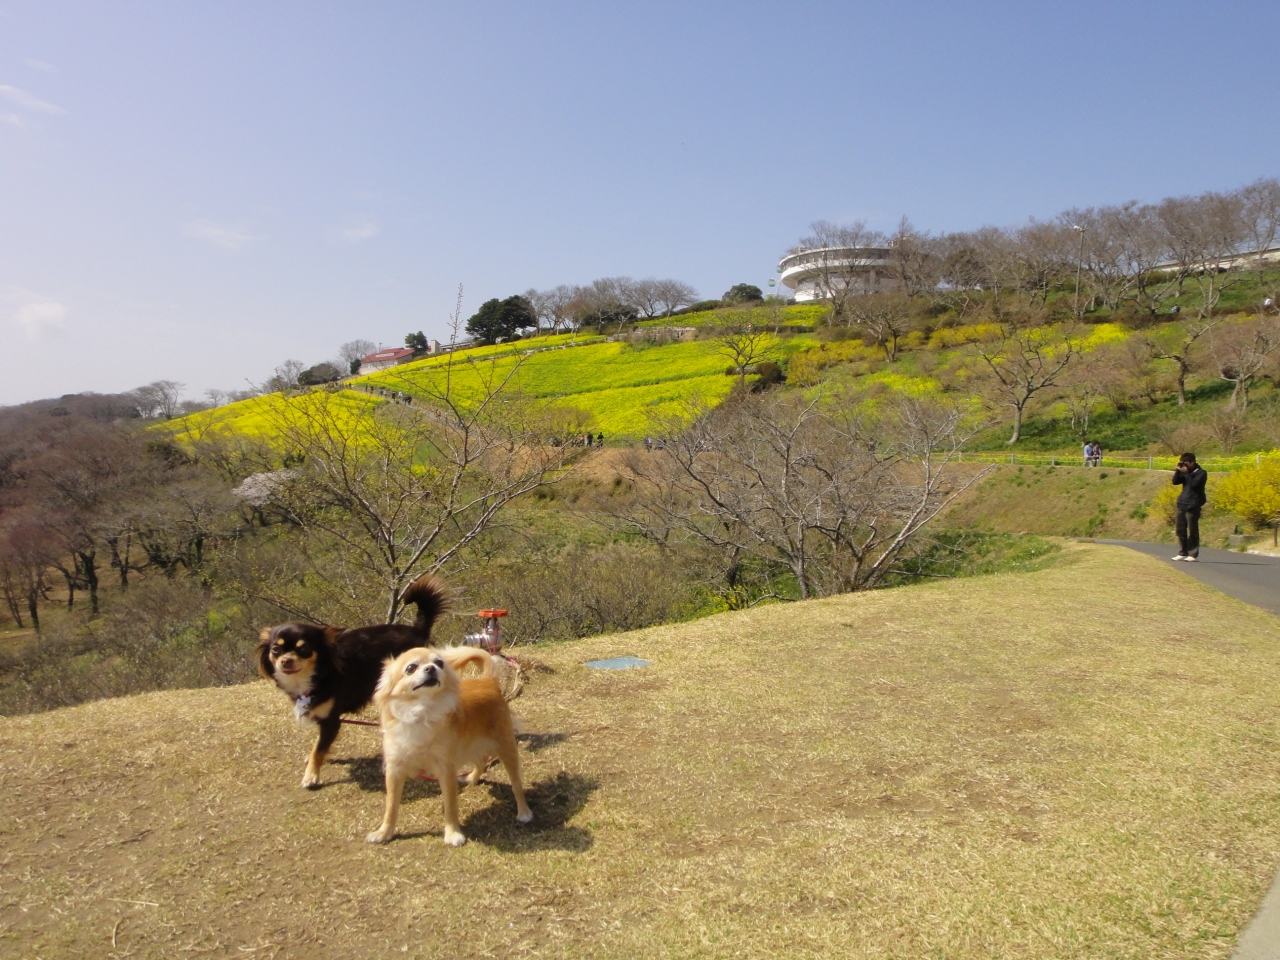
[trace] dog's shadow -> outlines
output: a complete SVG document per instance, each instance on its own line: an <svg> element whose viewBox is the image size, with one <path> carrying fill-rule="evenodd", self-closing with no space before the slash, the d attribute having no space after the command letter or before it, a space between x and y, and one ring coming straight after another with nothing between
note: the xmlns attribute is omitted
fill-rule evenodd
<svg viewBox="0 0 1280 960"><path fill-rule="evenodd" d="M527 785L526 797L534 816L532 823L520 824L515 821L515 800L509 784L482 778L475 786L462 788L463 792L486 790L495 802L471 814L461 824L463 832L471 841L507 852L525 852L554 849L583 852L595 842L589 830L568 824L585 806L593 792L599 788L599 782L591 777L561 771L553 777ZM381 793L386 790L381 757L354 757L332 759L333 766L346 766L350 780L364 791ZM416 800L440 797L438 782L411 777L404 785L403 800L406 806ZM522 736L526 749L533 751L568 739L562 733ZM493 768L501 777L506 774L499 763ZM400 837L409 838L420 834L401 832Z"/></svg>
<svg viewBox="0 0 1280 960"><path fill-rule="evenodd" d="M489 793L497 802L473 813L461 824L464 834L475 842L507 852L528 852L553 849L581 852L591 847L595 839L588 829L568 824L586 805L592 793L599 788L599 781L591 777L561 771L554 776L527 786L526 797L533 814L532 823L520 824L515 821L515 803L510 784L493 782L483 778L473 789L487 788Z"/></svg>
<svg viewBox="0 0 1280 960"><path fill-rule="evenodd" d="M569 735L562 733L543 733L539 734L517 734L516 739L529 753L535 753L547 748L564 742L569 739Z"/></svg>
<svg viewBox="0 0 1280 960"><path fill-rule="evenodd" d="M331 758L328 765L347 768L349 781L354 783L362 790L368 792L382 792L385 788L385 779L381 756L369 757ZM517 734L516 739L528 753L536 753L564 742L570 738L567 733L547 733ZM434 781L428 781L417 778L412 778L406 782L404 800L408 802L423 797L439 796L439 785Z"/></svg>

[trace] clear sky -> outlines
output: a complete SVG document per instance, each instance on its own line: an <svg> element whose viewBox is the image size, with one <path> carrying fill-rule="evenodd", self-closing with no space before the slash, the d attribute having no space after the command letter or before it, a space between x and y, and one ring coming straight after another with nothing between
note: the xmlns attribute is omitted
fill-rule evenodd
<svg viewBox="0 0 1280 960"><path fill-rule="evenodd" d="M887 230L903 215L932 232L1021 222L1079 206L1227 189L1280 172L1279 3L1271 2L746 3L284 2L0 2L0 404L87 390L121 391L158 378L185 382L189 396L263 380L287 357L315 364L357 336L393 346L412 330L441 338L460 283L468 316L485 299L608 275L677 277L716 297L737 281L766 285L780 255L817 219L862 219Z"/></svg>

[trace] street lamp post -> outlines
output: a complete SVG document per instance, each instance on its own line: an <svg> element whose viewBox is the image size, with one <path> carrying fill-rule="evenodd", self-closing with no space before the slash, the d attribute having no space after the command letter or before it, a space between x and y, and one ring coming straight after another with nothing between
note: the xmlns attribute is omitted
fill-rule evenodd
<svg viewBox="0 0 1280 960"><path fill-rule="evenodd" d="M1074 295L1075 305L1075 314L1078 321L1081 317L1080 306L1080 288L1085 230L1083 226L1076 224L1071 228L1078 232L1080 238L1077 261L1077 272Z"/></svg>

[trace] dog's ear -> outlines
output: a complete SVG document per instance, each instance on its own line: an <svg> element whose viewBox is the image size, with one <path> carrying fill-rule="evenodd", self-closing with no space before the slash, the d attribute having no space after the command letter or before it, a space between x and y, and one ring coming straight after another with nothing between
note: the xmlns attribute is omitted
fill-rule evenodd
<svg viewBox="0 0 1280 960"><path fill-rule="evenodd" d="M264 628L260 635L260 639L257 649L257 663L259 672L262 677L269 680L274 680L274 675L269 655L273 632L273 628Z"/></svg>
<svg viewBox="0 0 1280 960"><path fill-rule="evenodd" d="M373 696L374 704L381 709L390 697L394 682L393 669L398 657L391 657L384 660L382 671Z"/></svg>

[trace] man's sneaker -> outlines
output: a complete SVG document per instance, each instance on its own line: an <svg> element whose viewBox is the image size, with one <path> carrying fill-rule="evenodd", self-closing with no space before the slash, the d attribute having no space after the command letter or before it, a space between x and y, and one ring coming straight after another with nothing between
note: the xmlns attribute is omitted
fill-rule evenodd
<svg viewBox="0 0 1280 960"><path fill-rule="evenodd" d="M1179 561L1189 559L1185 556L1181 554L1172 557L1171 560L1175 561Z"/></svg>
<svg viewBox="0 0 1280 960"><path fill-rule="evenodd" d="M1198 562L1198 557L1194 556L1185 556L1187 557L1181 558L1189 562Z"/></svg>

